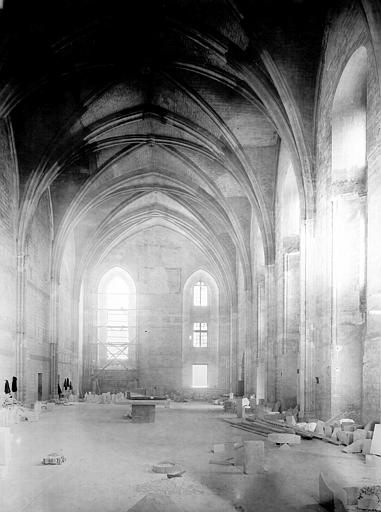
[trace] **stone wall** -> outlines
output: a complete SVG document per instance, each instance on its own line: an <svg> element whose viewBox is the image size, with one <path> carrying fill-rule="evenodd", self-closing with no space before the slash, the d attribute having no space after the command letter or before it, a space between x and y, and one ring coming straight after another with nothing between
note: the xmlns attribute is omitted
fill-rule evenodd
<svg viewBox="0 0 381 512"><path fill-rule="evenodd" d="M317 194L315 236L319 253L316 258L316 280L315 297L316 303L315 334L315 369L316 382L314 398L316 414L324 418L348 410L354 410L356 415L364 420L379 414L379 372L375 369L379 364L379 354L380 328L377 316L380 289L379 266L380 255L379 238L380 221L379 206L380 199L379 178L376 173L380 152L377 140L380 128L380 100L373 51L363 15L356 4L349 4L333 16L321 70L317 117L316 190ZM361 47L365 47L367 56L367 106L366 149L368 186L361 184L361 190L350 191L343 181L333 189L332 166L332 129L331 125L334 96L344 69L354 52ZM357 218L353 207L347 215L349 221L337 231L339 215L337 200L347 205L352 192L352 202L368 204L367 219L365 223L366 245L364 251L368 261L359 252L360 237L355 235ZM366 294L362 293L361 274L365 274ZM342 276L343 268L350 264L352 271L346 276ZM348 241L340 244L339 235ZM334 267L334 262L341 258L342 262Z"/></svg>
<svg viewBox="0 0 381 512"><path fill-rule="evenodd" d="M41 198L29 226L26 237L25 252L25 318L24 322L25 328L24 340L25 352L25 361L23 382L25 389L25 399L29 404L38 399L47 399L50 392L51 351L50 342L50 292L51 248L52 232L50 202L49 195L46 191ZM41 374L42 386L40 397L38 393L38 374Z"/></svg>
<svg viewBox="0 0 381 512"><path fill-rule="evenodd" d="M183 289L188 279L199 269L213 276L213 265L200 249L184 237L171 230L160 226L156 226L145 230L118 245L95 270L91 280L96 290L96 284L105 271L117 266L127 271L134 281L136 287L137 307L138 375L139 386L158 392L166 392L184 389L197 395L202 395L206 392L212 393L227 389L229 368L227 364L229 355L228 345L229 331L226 327L226 300L221 290L216 298L217 309L210 319L210 326L215 325L215 331L210 333L210 346L206 349L192 349L191 344L191 322L185 321L191 317L184 310ZM192 364L208 364L208 390L191 390L191 374ZM217 327L217 317L221 328Z"/></svg>
<svg viewBox="0 0 381 512"><path fill-rule="evenodd" d="M58 291L58 329L57 352L57 375L61 388L66 377L72 382L74 392L78 392L79 387L78 376L78 339L77 306L74 295L75 245L73 236L71 236L67 242L62 262Z"/></svg>
<svg viewBox="0 0 381 512"><path fill-rule="evenodd" d="M16 237L17 181L17 169L12 150L12 141L9 125L3 119L0 123L0 238L0 281L1 285L0 304L0 373L1 387L4 383L4 379L11 381L12 377L16 375L16 281L17 277L16 258ZM1 388L0 393L5 389Z"/></svg>

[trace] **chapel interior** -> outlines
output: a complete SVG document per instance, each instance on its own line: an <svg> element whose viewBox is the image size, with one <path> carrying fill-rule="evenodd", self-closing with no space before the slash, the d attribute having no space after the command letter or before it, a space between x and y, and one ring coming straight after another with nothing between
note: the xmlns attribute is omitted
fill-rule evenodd
<svg viewBox="0 0 381 512"><path fill-rule="evenodd" d="M377 0L4 0L0 1L0 438L0 510L4 512L128 512L215 512L360 510L342 489L356 488L359 502L381 479L381 232L381 2ZM152 472L152 464L170 460L182 470L172 474ZM267 435L278 430L302 439L271 444ZM369 438L369 451L342 452L359 438ZM234 443L234 455L217 458L220 444ZM63 464L42 464L44 455L60 452ZM255 444L257 470L250 471L249 451Z"/></svg>

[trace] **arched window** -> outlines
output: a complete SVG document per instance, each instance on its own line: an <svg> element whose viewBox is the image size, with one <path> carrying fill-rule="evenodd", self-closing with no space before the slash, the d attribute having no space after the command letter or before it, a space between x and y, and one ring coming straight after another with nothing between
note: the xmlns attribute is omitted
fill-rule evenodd
<svg viewBox="0 0 381 512"><path fill-rule="evenodd" d="M114 268L107 272L101 279L98 289L98 365L104 368L121 367L135 367L136 310L136 297L135 286L133 281L127 272L119 268Z"/></svg>
<svg viewBox="0 0 381 512"><path fill-rule="evenodd" d="M198 269L185 281L183 291L183 341L182 348L183 370L183 384L185 388L208 388L215 387L218 382L218 355L219 333L219 289L213 277L206 271Z"/></svg>
<svg viewBox="0 0 381 512"><path fill-rule="evenodd" d="M194 285L193 290L193 299L194 297L193 304L195 306L207 306L208 304L208 289L207 285L203 282L199 281Z"/></svg>

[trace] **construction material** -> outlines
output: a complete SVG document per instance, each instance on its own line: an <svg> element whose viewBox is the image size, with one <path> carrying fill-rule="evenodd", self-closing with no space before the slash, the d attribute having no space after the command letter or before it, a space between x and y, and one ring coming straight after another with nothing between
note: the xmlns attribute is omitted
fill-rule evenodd
<svg viewBox="0 0 381 512"><path fill-rule="evenodd" d="M374 429L371 446L370 453L373 454L377 455L381 455L381 425L379 424L375 424Z"/></svg>
<svg viewBox="0 0 381 512"><path fill-rule="evenodd" d="M292 434L284 433L270 433L272 434L268 434L268 440L274 443L279 444L300 444L301 440L301 436Z"/></svg>
<svg viewBox="0 0 381 512"><path fill-rule="evenodd" d="M244 420L230 420L226 419L225 421L231 424L234 428L238 428L245 431L258 435L265 437L270 433L285 433L296 434L300 435L303 439L312 439L314 436L314 434L295 427L290 427L283 423L275 421L263 419L253 418L249 416Z"/></svg>
<svg viewBox="0 0 381 512"><path fill-rule="evenodd" d="M363 429L356 429L353 433L353 440L354 442L358 440L362 440L367 438L367 431L366 431Z"/></svg>
<svg viewBox="0 0 381 512"><path fill-rule="evenodd" d="M351 444L347 446L348 447L342 449L342 452L347 453L360 453L362 452L363 440L356 440Z"/></svg>
<svg viewBox="0 0 381 512"><path fill-rule="evenodd" d="M338 441L342 444L349 445L353 443L353 432L345 431L341 431L341 430L337 432L337 437Z"/></svg>
<svg viewBox="0 0 381 512"><path fill-rule="evenodd" d="M245 474L255 474L263 470L264 464L264 441L251 441L244 441L244 454L243 469Z"/></svg>
<svg viewBox="0 0 381 512"><path fill-rule="evenodd" d="M370 439L364 439L362 445L362 453L366 455L366 454L370 454L371 444L372 440Z"/></svg>
<svg viewBox="0 0 381 512"><path fill-rule="evenodd" d="M359 495L357 503L357 510L364 510L381 511L381 485L373 485L369 486L362 487L359 491Z"/></svg>
<svg viewBox="0 0 381 512"><path fill-rule="evenodd" d="M153 472L157 473L166 474L175 472L177 469L177 465L173 462L167 461L163 461L156 464L154 464L152 468Z"/></svg>
<svg viewBox="0 0 381 512"><path fill-rule="evenodd" d="M66 460L66 459L63 455L56 453L50 453L42 459L42 463L45 465L59 465L63 464Z"/></svg>
<svg viewBox="0 0 381 512"><path fill-rule="evenodd" d="M181 471L177 471L172 473L167 473L167 478L169 479L173 478L180 477L185 473L185 470L179 470Z"/></svg>

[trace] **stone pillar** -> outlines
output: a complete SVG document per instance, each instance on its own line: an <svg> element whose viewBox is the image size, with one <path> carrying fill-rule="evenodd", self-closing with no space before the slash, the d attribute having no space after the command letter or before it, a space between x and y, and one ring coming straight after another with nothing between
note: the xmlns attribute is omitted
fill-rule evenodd
<svg viewBox="0 0 381 512"><path fill-rule="evenodd" d="M275 277L275 264L266 265L265 280L265 296L267 315L266 321L267 325L266 340L266 344L265 348L266 352L266 372L267 380L265 399L271 402L275 402L276 398L276 326Z"/></svg>
<svg viewBox="0 0 381 512"><path fill-rule="evenodd" d="M18 386L17 399L21 401L25 400L26 392L25 357L26 359L25 348L25 259L26 257L24 252L20 251L17 256L17 313L16 350L16 371L18 379Z"/></svg>
<svg viewBox="0 0 381 512"><path fill-rule="evenodd" d="M314 219L306 219L303 224L301 231L300 246L300 338L299 361L299 403L301 416L305 416L308 418L314 416L314 399L313 395L314 389L313 377L314 359L314 314L315 294L316 292L314 274L315 262L314 223Z"/></svg>
<svg viewBox="0 0 381 512"><path fill-rule="evenodd" d="M299 251L293 251L284 253L283 282L283 321L282 344L279 351L279 368L281 371L280 381L281 391L280 396L283 402L283 407L295 406L299 399L298 392L298 365L299 361L300 327L300 255Z"/></svg>
<svg viewBox="0 0 381 512"><path fill-rule="evenodd" d="M266 380L267 366L267 357L266 334L266 307L265 278L260 278L257 283L256 294L256 309L255 313L257 334L256 335L256 351L255 355L256 377L256 395L257 399L265 399L266 395L267 379Z"/></svg>
<svg viewBox="0 0 381 512"><path fill-rule="evenodd" d="M57 327L58 323L57 321L58 311L58 284L56 279L52 276L51 280L50 291L50 316L49 314L50 321L49 326L50 336L49 334L50 342L50 394L51 398L58 397L58 383L57 379L58 369L58 331Z"/></svg>

